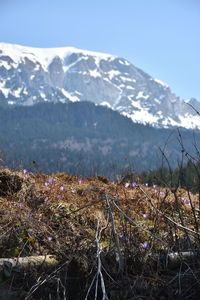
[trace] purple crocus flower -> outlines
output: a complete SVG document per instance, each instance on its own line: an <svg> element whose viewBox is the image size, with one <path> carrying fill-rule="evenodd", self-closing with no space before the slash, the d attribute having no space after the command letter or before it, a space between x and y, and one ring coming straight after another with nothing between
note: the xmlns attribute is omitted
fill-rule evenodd
<svg viewBox="0 0 200 300"><path fill-rule="evenodd" d="M28 172L27 168L26 170L25 168L23 171L24 174L27 174Z"/></svg>
<svg viewBox="0 0 200 300"><path fill-rule="evenodd" d="M61 186L60 189L60 191L64 191L64 186Z"/></svg>
<svg viewBox="0 0 200 300"><path fill-rule="evenodd" d="M50 235L48 238L49 241L52 241L52 237Z"/></svg>
<svg viewBox="0 0 200 300"><path fill-rule="evenodd" d="M62 197L59 193L59 195L57 195L57 198L61 198Z"/></svg>
<svg viewBox="0 0 200 300"><path fill-rule="evenodd" d="M129 183L125 183L124 187L125 185L125 188L128 188L130 184Z"/></svg>
<svg viewBox="0 0 200 300"><path fill-rule="evenodd" d="M143 216L145 219L148 218L148 214L146 213L144 213Z"/></svg>
<svg viewBox="0 0 200 300"><path fill-rule="evenodd" d="M188 200L184 197L181 198L181 199L184 203L188 203Z"/></svg>
<svg viewBox="0 0 200 300"><path fill-rule="evenodd" d="M78 183L80 184L83 183L83 179L79 179Z"/></svg>
<svg viewBox="0 0 200 300"><path fill-rule="evenodd" d="M50 183L46 182L43 184L47 187L49 184Z"/></svg>
<svg viewBox="0 0 200 300"><path fill-rule="evenodd" d="M148 183L145 183L145 186L148 187Z"/></svg>
<svg viewBox="0 0 200 300"><path fill-rule="evenodd" d="M47 202L49 200L47 196L44 200L44 202Z"/></svg>
<svg viewBox="0 0 200 300"><path fill-rule="evenodd" d="M153 188L156 189L157 185L153 184Z"/></svg>
<svg viewBox="0 0 200 300"><path fill-rule="evenodd" d="M53 178L51 176L49 179L49 183L52 184L53 184Z"/></svg>
<svg viewBox="0 0 200 300"><path fill-rule="evenodd" d="M146 240L142 245L144 249L148 249L150 245L149 244Z"/></svg>
<svg viewBox="0 0 200 300"><path fill-rule="evenodd" d="M131 184L134 189L138 186L137 185L136 182L134 182Z"/></svg>

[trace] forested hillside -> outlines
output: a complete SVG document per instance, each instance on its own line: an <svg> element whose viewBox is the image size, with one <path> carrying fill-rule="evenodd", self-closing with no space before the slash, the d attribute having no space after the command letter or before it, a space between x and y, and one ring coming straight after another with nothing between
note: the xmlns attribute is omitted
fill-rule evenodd
<svg viewBox="0 0 200 300"><path fill-rule="evenodd" d="M139 124L135 124L129 119L112 110L102 106L98 106L89 102L82 102L80 103L55 104L49 103L39 104L28 107L24 106L0 107L0 143L1 157L5 165L15 169L24 168L34 171L39 170L50 173L51 172L66 171L72 174L79 174L85 176L99 174L112 177L120 173L124 170L136 169L137 170L151 169L159 167L162 161L162 154L159 148L163 149L166 156L173 167L177 166L181 156L181 150L180 137L177 129L157 129L150 126L146 126ZM185 148L191 155L196 151L193 145L194 144L194 132L181 129L181 137ZM200 135L197 130L195 136L198 142Z"/></svg>

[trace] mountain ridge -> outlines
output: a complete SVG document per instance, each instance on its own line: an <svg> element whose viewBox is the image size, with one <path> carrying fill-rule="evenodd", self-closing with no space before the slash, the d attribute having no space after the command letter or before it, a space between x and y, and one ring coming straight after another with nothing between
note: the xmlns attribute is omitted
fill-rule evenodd
<svg viewBox="0 0 200 300"><path fill-rule="evenodd" d="M135 123L149 124L155 127L167 128L177 126L192 129L200 129L200 118L190 104L198 111L200 110L200 104L196 99L186 100L181 99L174 94L170 89L168 85L152 77L123 58L113 55L78 49L73 47L49 48L36 48L10 44L0 43L0 103L4 104L31 105L41 102L64 102L88 101L93 102L98 105L105 105L132 119Z"/></svg>

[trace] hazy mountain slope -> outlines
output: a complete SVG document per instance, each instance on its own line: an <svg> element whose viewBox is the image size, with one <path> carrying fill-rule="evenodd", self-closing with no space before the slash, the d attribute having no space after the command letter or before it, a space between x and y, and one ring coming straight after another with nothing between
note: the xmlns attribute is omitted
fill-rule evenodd
<svg viewBox="0 0 200 300"><path fill-rule="evenodd" d="M5 155L5 164L12 168L27 168L33 170L37 166L41 170L46 172L61 171L66 171L72 174L76 173L84 175L94 175L94 173L111 176L120 174L122 169L128 169L133 166L137 169L152 169L160 166L161 162L161 155L159 147L163 148L166 143L165 153L171 163L172 167L176 166L181 156L181 147L177 140L178 134L176 130L168 129L159 129L139 124L135 124L128 118L123 116L112 110L102 106L97 106L89 102L72 103L66 104L41 103L30 107L18 106L0 107L0 149ZM186 150L191 154L194 154L193 141L193 132L188 130L182 130L182 136ZM198 142L200 139L200 135L197 131L196 136ZM32 159L36 161L36 165L31 163Z"/></svg>
<svg viewBox="0 0 200 300"><path fill-rule="evenodd" d="M90 101L96 104L103 104L123 114L128 116L135 122L146 124L147 123L157 127L181 126L187 128L200 128L200 119L194 110L181 99L172 93L169 87L158 80L153 78L126 60L115 56L87 51L69 47L63 48L42 49L19 46L10 44L0 43L0 102L3 104L16 104L31 105L40 102L47 102ZM197 100L193 99L189 101L196 109L200 110L200 106Z"/></svg>

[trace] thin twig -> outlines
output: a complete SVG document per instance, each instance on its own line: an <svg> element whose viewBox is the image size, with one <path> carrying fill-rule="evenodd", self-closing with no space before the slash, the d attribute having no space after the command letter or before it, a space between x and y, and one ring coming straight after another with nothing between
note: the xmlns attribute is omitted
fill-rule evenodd
<svg viewBox="0 0 200 300"><path fill-rule="evenodd" d="M186 230L187 231L193 234L200 236L200 233L196 232L189 228L184 226L179 223L178 223L165 214L156 207L155 206L152 202L152 198L139 186L139 188L146 196L150 202L150 203L155 210L161 215L167 219L169 221L184 231Z"/></svg>
<svg viewBox="0 0 200 300"><path fill-rule="evenodd" d="M150 236L164 244L167 248L168 246L168 244L160 238L153 234L149 231L137 223L124 212L114 201L113 204L122 215L133 225L150 235Z"/></svg>

